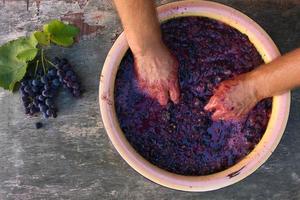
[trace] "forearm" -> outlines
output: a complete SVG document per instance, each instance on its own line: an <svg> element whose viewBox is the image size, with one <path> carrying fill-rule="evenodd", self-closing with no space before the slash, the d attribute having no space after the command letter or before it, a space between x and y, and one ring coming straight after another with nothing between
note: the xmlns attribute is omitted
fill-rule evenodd
<svg viewBox="0 0 300 200"><path fill-rule="evenodd" d="M134 54L139 54L143 55L147 50L148 48L161 45L161 35L160 28L155 8L154 1L150 0L114 0L117 10L121 19L128 42L130 47Z"/></svg>
<svg viewBox="0 0 300 200"><path fill-rule="evenodd" d="M256 89L258 95L260 99L266 98L271 96L278 95L286 91L294 88L300 86L300 49L297 49L283 56L278 58L271 62L262 66L251 72L246 76L250 79Z"/></svg>

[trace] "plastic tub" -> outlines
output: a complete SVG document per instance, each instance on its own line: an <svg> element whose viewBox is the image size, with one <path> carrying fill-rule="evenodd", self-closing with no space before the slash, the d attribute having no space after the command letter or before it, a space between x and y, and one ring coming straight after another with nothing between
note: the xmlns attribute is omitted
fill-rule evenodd
<svg viewBox="0 0 300 200"><path fill-rule="evenodd" d="M233 166L223 171L209 175L203 176L184 176L168 172L153 165L137 153L129 143L120 128L116 114L114 104L114 84L117 71L121 60L129 47L123 32L118 38L109 52L105 61L100 79L100 85L99 98L102 117L103 122L108 135L113 145L125 161L134 169L142 175L152 181L159 184L173 189L187 191L206 191L215 190L230 185L239 181L250 175L266 161L275 149L279 142L284 132L289 114L290 102L290 92L278 96L274 96L273 101L272 113L265 133L261 140L253 151ZM237 29L248 36L250 40L255 46L262 56L265 62L269 62L279 56L280 54L276 46L272 40L262 28L252 20L240 12L227 6L217 3L205 1L182 1L168 4L158 7L159 20L162 22L171 18L185 16L203 16L215 19L223 22Z"/></svg>

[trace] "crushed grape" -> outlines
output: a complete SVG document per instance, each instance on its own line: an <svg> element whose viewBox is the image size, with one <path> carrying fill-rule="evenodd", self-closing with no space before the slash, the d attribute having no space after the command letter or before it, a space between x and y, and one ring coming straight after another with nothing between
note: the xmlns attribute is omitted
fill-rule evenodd
<svg viewBox="0 0 300 200"><path fill-rule="evenodd" d="M218 21L202 17L184 17L172 19L161 25L163 38L165 43L177 58L179 62L179 79L181 91L180 103L175 105L170 101L166 107L161 106L157 101L150 98L138 89L133 67L133 54L128 50L121 63L117 75L115 85L115 106L120 126L129 142L139 154L158 167L177 174L188 175L206 175L221 171L235 164L252 151L255 146L260 140L266 129L271 111L272 99L266 99L260 102L251 111L245 119L239 122L211 121L211 113L204 111L204 107L212 95L214 89L220 82L234 77L239 74L248 72L263 63L262 58L246 35L231 27Z"/></svg>

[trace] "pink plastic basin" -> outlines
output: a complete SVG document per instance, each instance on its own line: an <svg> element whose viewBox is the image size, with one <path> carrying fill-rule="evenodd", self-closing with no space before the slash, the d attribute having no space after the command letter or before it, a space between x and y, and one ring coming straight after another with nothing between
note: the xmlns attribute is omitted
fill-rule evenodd
<svg viewBox="0 0 300 200"><path fill-rule="evenodd" d="M129 47L123 32L115 42L107 56L100 79L99 99L102 118L106 131L113 145L125 161L135 170L145 177L156 183L173 189L187 191L208 191L218 189L230 185L239 181L250 175L266 161L275 149L279 142L284 132L289 114L290 102L290 92L278 96L274 96L273 101L272 113L265 133L261 140L253 151L233 166L223 171L209 175L203 176L184 176L168 172L153 165L138 154L128 142L120 128L116 114L114 104L114 84L117 71L121 60ZM237 10L221 4L205 1L181 1L168 4L158 7L159 20L162 22L174 17L189 16L204 16L221 21L237 29L248 36L250 40L255 46L262 56L265 62L270 62L281 54L272 40L262 28L252 20Z"/></svg>

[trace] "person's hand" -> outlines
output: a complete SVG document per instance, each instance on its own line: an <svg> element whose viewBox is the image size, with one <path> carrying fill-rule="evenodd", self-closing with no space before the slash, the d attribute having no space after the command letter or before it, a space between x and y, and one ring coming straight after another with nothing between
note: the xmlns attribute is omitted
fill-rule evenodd
<svg viewBox="0 0 300 200"><path fill-rule="evenodd" d="M257 102L261 100L257 92L255 85L255 81L248 79L246 73L245 75L241 75L233 79L222 82L215 91L213 95L206 106L205 105L205 110L213 112L212 119L215 120L238 120L242 118L255 106Z"/></svg>
<svg viewBox="0 0 300 200"><path fill-rule="evenodd" d="M180 92L178 80L178 61L163 44L159 46L148 50L142 55L136 54L134 55L135 69L139 86L146 93L153 98L158 100L161 105L167 105L169 98L175 103L179 103Z"/></svg>

